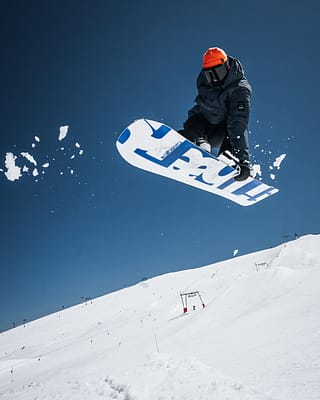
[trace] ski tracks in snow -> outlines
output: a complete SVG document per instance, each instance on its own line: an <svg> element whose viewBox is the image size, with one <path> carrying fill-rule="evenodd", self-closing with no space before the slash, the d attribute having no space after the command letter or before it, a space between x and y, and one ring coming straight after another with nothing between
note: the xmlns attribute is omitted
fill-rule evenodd
<svg viewBox="0 0 320 400"><path fill-rule="evenodd" d="M121 376L106 375L106 377L71 377L71 371L65 374L62 370L58 379L49 380L44 383L32 382L20 388L0 393L0 398L6 400L14 398L28 400L68 400L72 399L79 400L97 400L101 399L112 400L223 400L276 400L257 392L233 378L225 376L213 368L195 359L187 358L179 359L175 356L157 353L149 356L138 366L129 372L124 370Z"/></svg>
<svg viewBox="0 0 320 400"><path fill-rule="evenodd" d="M121 384L116 378L107 377L106 381L113 391L110 398L121 400L211 400L275 400L256 392L234 379L223 375L213 368L195 359L189 359L187 358L179 360L175 357L168 355L158 353L149 357L143 365L135 370L134 376L130 375L124 376L125 380L133 383L130 385Z"/></svg>

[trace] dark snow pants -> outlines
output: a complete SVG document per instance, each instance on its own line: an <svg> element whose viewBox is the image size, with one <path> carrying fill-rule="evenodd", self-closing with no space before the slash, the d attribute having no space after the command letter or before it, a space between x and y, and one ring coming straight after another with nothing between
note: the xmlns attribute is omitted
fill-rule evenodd
<svg viewBox="0 0 320 400"><path fill-rule="evenodd" d="M208 141L212 148L219 148L219 155L227 150L231 151L231 144L228 136L227 127L226 121L217 125L214 125L208 122L207 119L200 114L195 114L190 117L185 121L183 129L178 132L191 141L195 142L197 138L202 138Z"/></svg>

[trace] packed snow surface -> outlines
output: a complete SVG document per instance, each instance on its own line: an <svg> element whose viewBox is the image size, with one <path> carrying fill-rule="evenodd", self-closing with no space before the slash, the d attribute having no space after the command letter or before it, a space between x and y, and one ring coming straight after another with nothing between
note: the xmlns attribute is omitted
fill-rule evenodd
<svg viewBox="0 0 320 400"><path fill-rule="evenodd" d="M65 310L0 334L0 399L7 400L61 399L178 400L319 400L320 396L320 235L309 235L277 247L196 269L167 274L141 282L136 285ZM180 293L189 293L187 313L183 314ZM204 303L204 307L195 292L199 292Z"/></svg>

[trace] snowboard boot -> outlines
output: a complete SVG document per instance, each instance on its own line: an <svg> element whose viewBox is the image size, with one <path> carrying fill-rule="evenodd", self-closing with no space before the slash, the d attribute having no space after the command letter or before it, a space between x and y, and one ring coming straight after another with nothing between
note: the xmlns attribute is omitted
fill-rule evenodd
<svg viewBox="0 0 320 400"><path fill-rule="evenodd" d="M198 137L195 141L195 144L203 150L209 153L211 153L211 146L209 142L202 137Z"/></svg>

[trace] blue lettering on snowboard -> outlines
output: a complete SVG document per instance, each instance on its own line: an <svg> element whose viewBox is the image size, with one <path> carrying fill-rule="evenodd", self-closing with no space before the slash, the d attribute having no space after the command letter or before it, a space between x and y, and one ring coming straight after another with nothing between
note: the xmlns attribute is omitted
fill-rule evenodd
<svg viewBox="0 0 320 400"><path fill-rule="evenodd" d="M173 163L179 159L184 160L187 164L190 160L189 157L183 156L183 154L191 148L194 147L192 143L186 140L187 141L182 142L179 146L175 147L171 152L167 152L166 156L162 159L158 159L148 154L147 150L137 149L134 152L139 155L153 162L166 168L167 168L173 164Z"/></svg>
<svg viewBox="0 0 320 400"><path fill-rule="evenodd" d="M210 176L210 163L204 162L205 165L201 165L201 159L213 159L220 162L220 160L214 156L207 153L186 139L177 143L158 158L148 153L148 151L140 148L135 148L134 153L153 163L157 164L164 168L172 167L172 169L178 171L183 168L178 165L172 165L179 160L191 166L192 173L186 172L188 176L194 178L195 181L203 183L205 185L212 186L216 184L207 180ZM260 197L273 194L274 188L268 187L260 193L250 194L250 192L264 184L256 179L249 182L244 182L239 188L239 182L234 181L234 170L231 166L225 165L216 171L218 176L226 180L220 179L217 188L222 191L228 188L229 192L236 196L246 196L249 202L256 202ZM155 139L162 139L172 130L167 125L161 125L156 130L148 121L144 120L152 130L151 137ZM120 137L118 141L122 144L126 142L130 136L130 130L126 129ZM197 157L194 152L189 152L188 156L186 154L191 148L201 154L201 158ZM232 191L232 185L237 184L236 189ZM213 165L217 168L216 164Z"/></svg>
<svg viewBox="0 0 320 400"><path fill-rule="evenodd" d="M129 138L131 133L129 129L127 128L121 135L118 139L119 143L124 144Z"/></svg>
<svg viewBox="0 0 320 400"><path fill-rule="evenodd" d="M152 130L152 132L153 132L151 136L157 139L161 139L172 129L165 125L161 125L158 129L154 129L152 125L146 120L145 121L149 126Z"/></svg>

